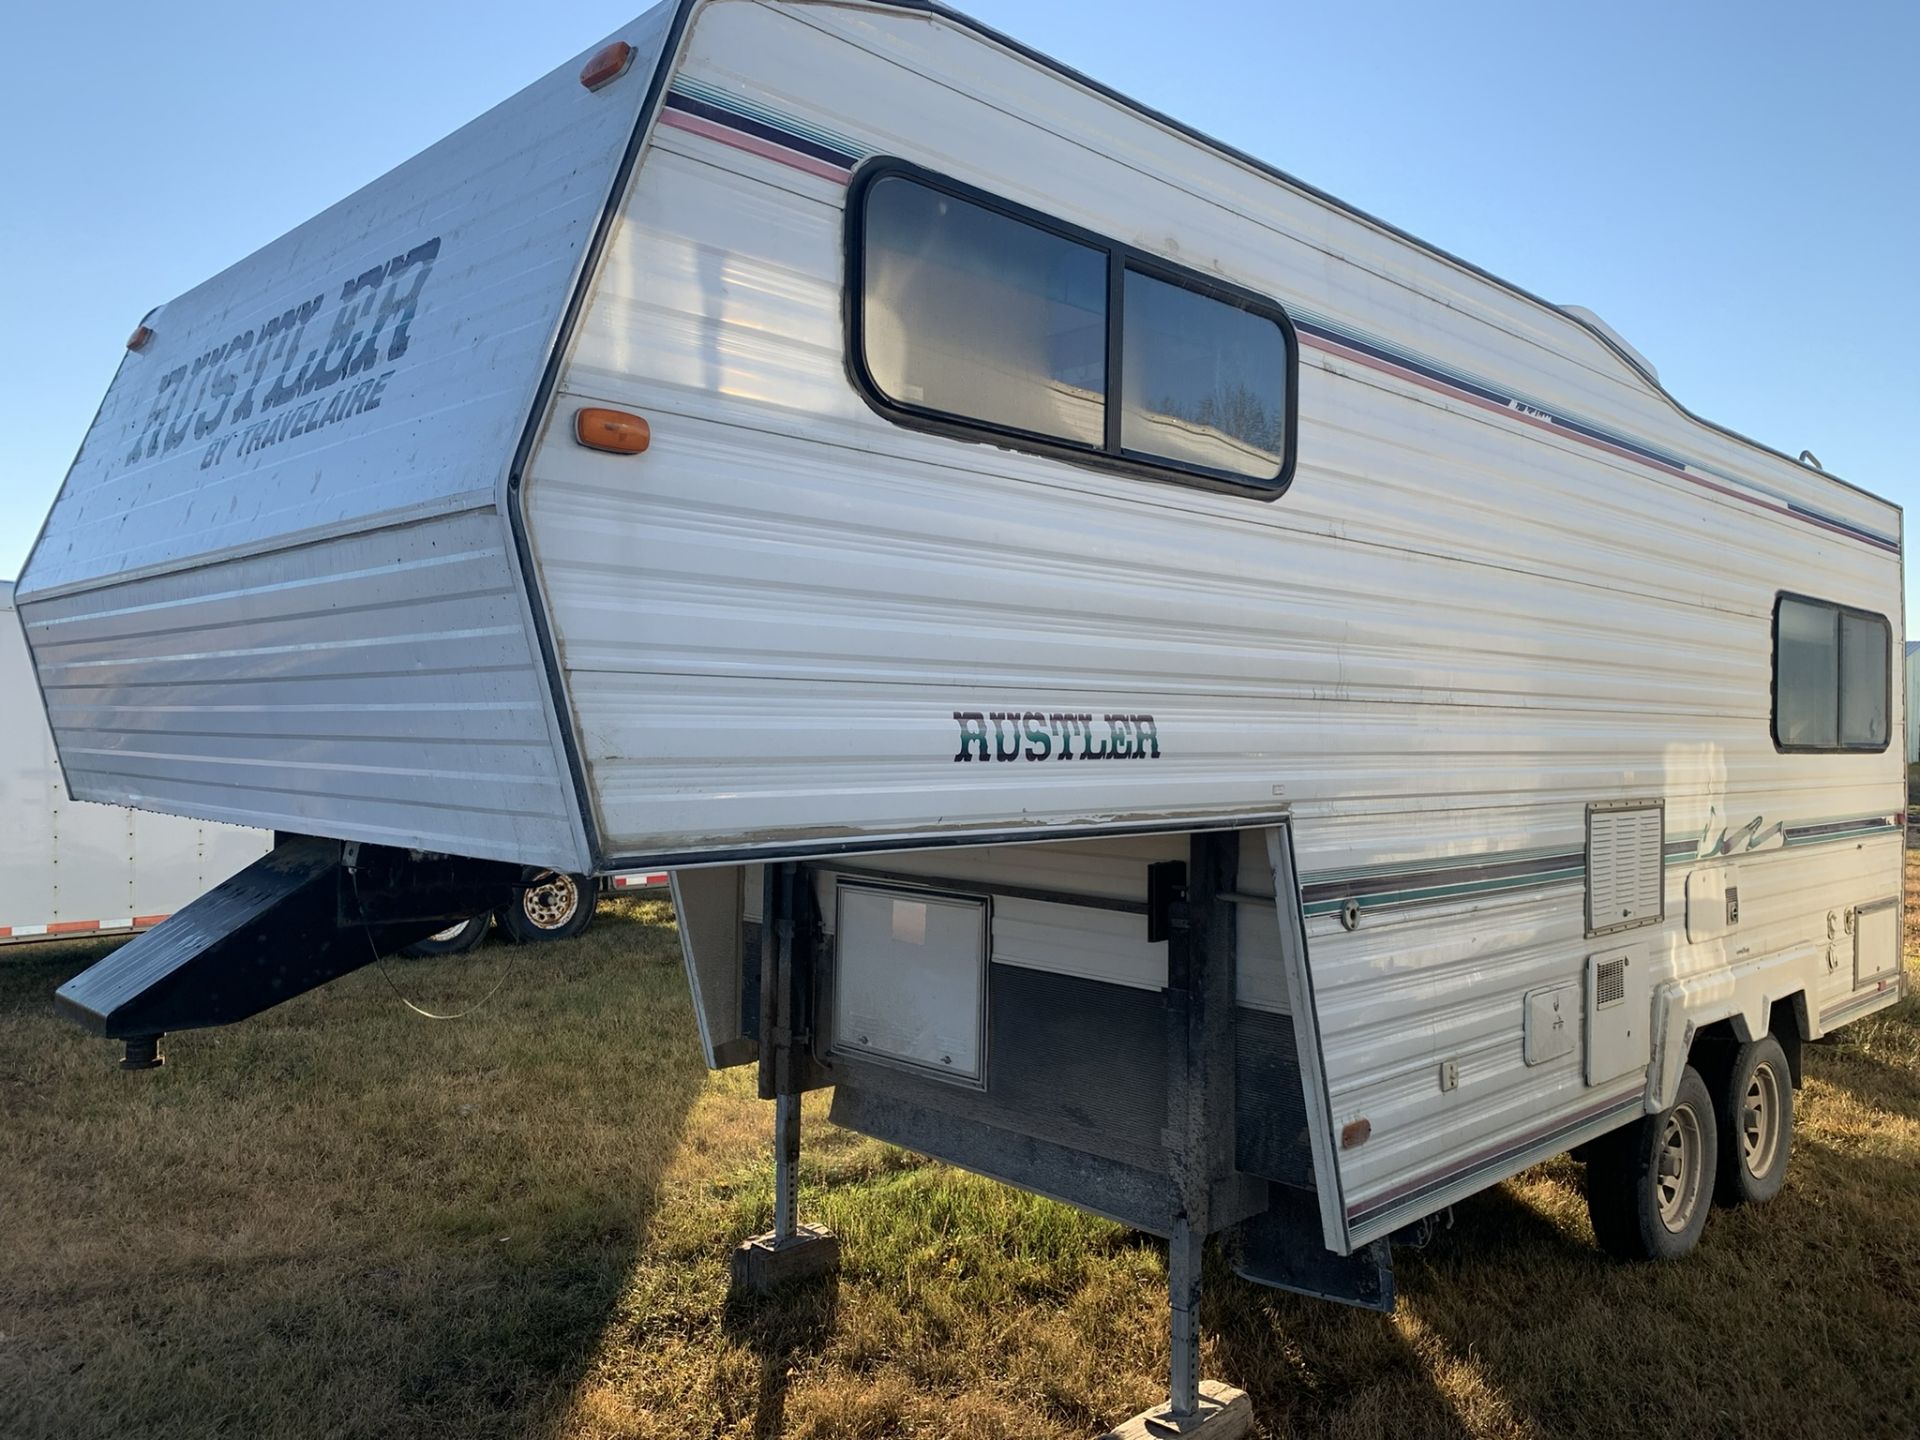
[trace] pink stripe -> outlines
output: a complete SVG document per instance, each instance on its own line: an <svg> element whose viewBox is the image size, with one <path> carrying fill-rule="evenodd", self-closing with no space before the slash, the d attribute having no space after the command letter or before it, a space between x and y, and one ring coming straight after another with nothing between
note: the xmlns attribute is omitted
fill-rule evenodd
<svg viewBox="0 0 1920 1440"><path fill-rule="evenodd" d="M778 162L825 179L844 182L850 177L850 171L752 135L730 129L705 118L674 109L663 109L659 119L663 123Z"/></svg>
<svg viewBox="0 0 1920 1440"><path fill-rule="evenodd" d="M1534 1129L1516 1140L1503 1142L1477 1151L1464 1162L1443 1167L1347 1207L1348 1218L1379 1211L1412 1194L1465 1174L1505 1154L1515 1156L1524 1153L1526 1148L1555 1133L1581 1125L1617 1107L1623 1107L1636 1092L1629 1090L1585 1108L1571 1116Z"/></svg>
<svg viewBox="0 0 1920 1440"><path fill-rule="evenodd" d="M46 927L49 934L64 934L90 932L99 929L99 922L94 920L53 922Z"/></svg>
<svg viewBox="0 0 1920 1440"><path fill-rule="evenodd" d="M1301 335L1302 342L1353 363L1363 365L1456 399L1463 399L1486 410L1583 443L1654 470L1680 478L1708 490L1732 498L1792 520L1810 524L1847 538L1886 548L1878 542L1811 515L1807 515L1625 449L1621 447L1465 391L1318 336Z"/></svg>

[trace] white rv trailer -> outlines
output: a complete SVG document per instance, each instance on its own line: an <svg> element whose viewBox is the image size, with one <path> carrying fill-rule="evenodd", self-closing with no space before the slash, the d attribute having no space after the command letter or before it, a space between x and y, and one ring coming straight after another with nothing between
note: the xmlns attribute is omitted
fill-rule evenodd
<svg viewBox="0 0 1920 1440"><path fill-rule="evenodd" d="M13 602L13 584L0 581L0 817L0 946L102 934L129 934L149 929L214 885L254 862L272 848L272 836L263 831L69 799L44 711L38 701L31 664Z"/></svg>
<svg viewBox="0 0 1920 1440"><path fill-rule="evenodd" d="M1389 1238L1549 1154L1587 1154L1598 1234L1622 1253L1673 1254L1698 1237L1709 1193L1764 1199L1785 1163L1799 1045L1901 993L1900 512L1893 504L1691 415L1594 316L1528 294L931 3L686 0L661 7L434 147L143 320L31 556L20 597L56 737L78 795L301 833L272 880L295 898L180 917L162 1004L150 969L80 977L62 995L77 1017L149 1050L154 1031L235 1017L196 1011L194 973L224 973L232 935L314 921L383 945L481 908L529 872L670 867L709 1063L760 1062L790 1181L796 1091L831 1084L841 1121L1174 1238L1177 1399L1190 1403L1195 1245L1219 1232L1255 1278L1387 1304ZM357 939L303 979L349 967Z"/></svg>

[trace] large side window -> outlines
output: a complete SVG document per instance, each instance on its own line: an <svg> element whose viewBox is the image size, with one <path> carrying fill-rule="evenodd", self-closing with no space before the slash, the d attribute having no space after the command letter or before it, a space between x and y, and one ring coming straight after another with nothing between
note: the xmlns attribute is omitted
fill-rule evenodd
<svg viewBox="0 0 1920 1440"><path fill-rule="evenodd" d="M870 402L894 420L947 433L977 433L1010 445L1133 471L1278 494L1289 478L1294 406L1295 335L1280 307L1086 232L895 161L864 170L850 201L850 350L855 378Z"/></svg>
<svg viewBox="0 0 1920 1440"><path fill-rule="evenodd" d="M1891 628L1885 617L1823 601L1783 595L1776 604L1773 715L1774 740L1779 749L1805 751L1883 750L1890 740L1890 680Z"/></svg>

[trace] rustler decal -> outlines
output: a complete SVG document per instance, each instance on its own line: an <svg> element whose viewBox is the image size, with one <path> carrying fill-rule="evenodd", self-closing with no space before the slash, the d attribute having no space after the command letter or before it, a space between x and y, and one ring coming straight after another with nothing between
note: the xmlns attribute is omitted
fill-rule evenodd
<svg viewBox="0 0 1920 1440"><path fill-rule="evenodd" d="M139 432L124 460L130 465L170 453L190 442L203 445L202 470L379 408L394 365L408 352L411 330L443 243L437 236L345 276L339 284L268 316L162 375Z"/></svg>
<svg viewBox="0 0 1920 1440"><path fill-rule="evenodd" d="M1007 761L1160 759L1161 751L1154 715L1147 714L1058 712L1014 711L997 712L959 711L951 713L960 730L955 762Z"/></svg>

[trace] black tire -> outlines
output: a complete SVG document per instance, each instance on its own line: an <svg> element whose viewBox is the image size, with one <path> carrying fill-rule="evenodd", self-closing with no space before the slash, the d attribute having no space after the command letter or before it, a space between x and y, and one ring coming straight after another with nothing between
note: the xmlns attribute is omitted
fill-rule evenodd
<svg viewBox="0 0 1920 1440"><path fill-rule="evenodd" d="M1716 1099L1719 1157L1715 1198L1722 1206L1765 1202L1775 1197L1784 1184L1792 1145L1793 1127L1793 1093L1790 1065L1783 1046L1770 1034L1736 1049L1720 1083Z"/></svg>
<svg viewBox="0 0 1920 1440"><path fill-rule="evenodd" d="M1684 1070L1673 1105L1659 1114L1644 1117L1591 1143L1587 1167L1588 1206L1596 1240L1605 1252L1622 1259L1667 1260L1685 1255L1696 1246L1710 1209L1717 1173L1717 1128L1712 1094L1698 1072L1690 1065Z"/></svg>
<svg viewBox="0 0 1920 1440"><path fill-rule="evenodd" d="M583 933L594 920L598 896L597 884L591 876L547 872L498 913L503 934L514 943L538 943L569 938Z"/></svg>
<svg viewBox="0 0 1920 1440"><path fill-rule="evenodd" d="M402 948L399 953L403 957L416 959L465 953L477 947L486 935L491 916L484 913Z"/></svg>

